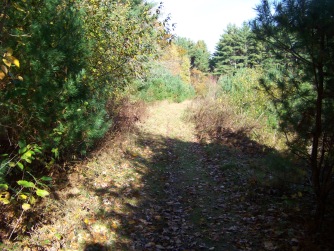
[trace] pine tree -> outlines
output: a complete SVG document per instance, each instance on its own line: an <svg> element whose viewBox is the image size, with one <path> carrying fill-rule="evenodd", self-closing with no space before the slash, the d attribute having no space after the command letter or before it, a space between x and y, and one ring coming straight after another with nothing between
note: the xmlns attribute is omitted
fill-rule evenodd
<svg viewBox="0 0 334 251"><path fill-rule="evenodd" d="M207 72L209 70L209 66L210 52L208 51L206 43L202 40L200 40L195 44L194 44L190 50L191 65L193 69L194 68L195 68L203 72Z"/></svg>
<svg viewBox="0 0 334 251"><path fill-rule="evenodd" d="M186 38L180 37L178 37L175 42L179 47L183 48L183 49L188 56L190 60L191 64L191 69L195 68L203 72L207 72L209 70L210 52L208 51L206 43L202 40L197 41L196 43Z"/></svg>
<svg viewBox="0 0 334 251"><path fill-rule="evenodd" d="M213 59L215 71L216 74L225 74L230 73L243 66L244 64L245 55L244 50L245 50L244 43L245 37L240 35L239 30L236 25L232 25L228 25L224 34L223 33L216 48L216 52L214 54Z"/></svg>
<svg viewBox="0 0 334 251"><path fill-rule="evenodd" d="M334 10L334 2L329 0L284 0L273 3L264 0L257 8L258 16L252 24L252 28L259 39L265 42L267 47L273 54L278 56L284 63L275 74L270 74L270 79L263 80L263 84L271 95L282 120L281 127L283 131L290 132L290 146L292 151L307 162L310 168L312 185L317 199L317 215L320 222L325 212L325 207L328 196L334 188L334 132L333 128L334 118L334 94L333 90L334 68L334 34L333 30L334 24L333 14Z"/></svg>
<svg viewBox="0 0 334 251"><path fill-rule="evenodd" d="M251 67L261 65L264 58L264 49L260 42L256 40L248 24L244 23L239 29L236 25L228 25L226 31L221 37L217 45L216 50L213 56L211 64L213 69L214 73L219 75L226 74L231 74L235 73L237 69L247 67Z"/></svg>
<svg viewBox="0 0 334 251"><path fill-rule="evenodd" d="M12 86L8 85L1 95L1 103L6 109L2 110L6 115L1 118L1 122L7 125L11 130L12 143L22 140L39 143L46 152L57 147L59 151L65 153L67 149L71 149L72 153L83 152L93 143L95 138L102 137L108 126L105 119L106 115L105 106L106 100L100 100L89 83L89 77L85 72L91 51L83 26L83 13L77 10L73 1L65 1L51 0L49 1L25 1L12 7L8 13L10 17L5 25L8 32L16 35L17 39L6 42L6 46L12 47L20 59L23 82L17 82ZM21 11L16 11L18 7Z"/></svg>

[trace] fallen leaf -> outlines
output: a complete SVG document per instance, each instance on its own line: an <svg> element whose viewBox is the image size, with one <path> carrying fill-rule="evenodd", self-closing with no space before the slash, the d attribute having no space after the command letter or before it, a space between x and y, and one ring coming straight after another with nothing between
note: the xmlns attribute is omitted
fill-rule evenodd
<svg viewBox="0 0 334 251"><path fill-rule="evenodd" d="M25 211L29 210L31 207L31 205L27 203L23 203L22 205L22 209Z"/></svg>

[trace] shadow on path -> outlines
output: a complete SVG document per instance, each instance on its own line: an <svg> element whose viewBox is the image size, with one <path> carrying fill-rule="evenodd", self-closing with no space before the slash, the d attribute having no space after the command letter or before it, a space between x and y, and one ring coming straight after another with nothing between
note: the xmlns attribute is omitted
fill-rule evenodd
<svg viewBox="0 0 334 251"><path fill-rule="evenodd" d="M258 150L265 148L239 134L236 140L251 143L248 147L252 147L251 155L245 153L244 148L214 143L209 144L183 141L151 134L139 134L136 144L142 152L136 154L125 152L124 158L128 160L132 169L137 173L138 179L121 187L110 186L94 190L94 184L87 184L100 199L100 212L95 216L102 222L113 221L119 224L113 228L117 237L114 242L102 247L107 250L288 250L309 247L316 247L311 240L305 240L306 236L302 230L308 222L306 216L311 209L309 204L302 204L301 200L305 199L294 195L288 185L277 185L273 180L274 171L266 166L262 160L266 156ZM105 199L112 197L124 202L121 210L112 206L106 206ZM86 246L86 250L93 250L95 244ZM303 196L309 196L307 191L303 191ZM280 158L277 152L275 158ZM285 182L289 181L287 176Z"/></svg>

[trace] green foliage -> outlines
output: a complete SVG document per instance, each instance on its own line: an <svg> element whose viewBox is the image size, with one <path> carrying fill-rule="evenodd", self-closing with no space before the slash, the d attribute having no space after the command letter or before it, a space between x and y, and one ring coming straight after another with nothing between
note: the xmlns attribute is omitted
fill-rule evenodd
<svg viewBox="0 0 334 251"><path fill-rule="evenodd" d="M2 92L0 96L1 115L1 138L7 134L14 144L20 139L37 142L42 146L44 153L49 154L53 149L57 149L57 157L65 157L67 150L71 148L71 155L78 153L84 154L87 150L97 139L102 137L110 125L105 107L108 100L117 89L132 81L137 76L144 72L143 63L154 54L158 45L157 41L165 35L163 26L157 23L157 16L150 14L150 5L138 1L131 4L112 1L53 1L26 1L9 5L5 0L2 7L9 18L1 19L3 31L1 35L2 44L2 52L6 52L7 57L12 57L11 61L1 68L1 84ZM24 73L24 82L20 83L14 81L13 74L5 73L12 64L18 66L18 60L3 49L8 46L14 48L17 55L21 61L21 67L20 71ZM44 128L37 132L35 128ZM8 34L15 34L14 39ZM86 15L92 18L86 19Z"/></svg>
<svg viewBox="0 0 334 251"><path fill-rule="evenodd" d="M265 89L261 87L259 83L263 76L263 70L259 68L244 68L236 71L236 73L232 76L228 75L224 75L219 78L218 83L221 88L221 94L219 94L219 98L229 100L231 106L234 107L236 113L247 117L255 123L255 127L259 126L259 130L254 129L255 137L263 143L274 147L278 142L278 138L269 135L275 135L279 125L279 119L276 113L275 107Z"/></svg>
<svg viewBox="0 0 334 251"><path fill-rule="evenodd" d="M265 87L275 103L282 122L281 127L289 136L289 144L293 152L307 161L310 167L312 184L317 198L317 216L321 219L324 214L326 201L329 193L333 190L334 170L334 131L332 125L334 121L333 69L334 41L333 24L334 2L328 0L312 1L302 0L284 0L276 3L264 1L257 7L258 17L252 22L252 27L258 38L265 42L274 55L282 62L278 72L269 74L267 79L263 79L262 83Z"/></svg>
<svg viewBox="0 0 334 251"><path fill-rule="evenodd" d="M175 40L175 44L183 49L190 59L191 63L191 69L195 68L203 72L207 72L209 69L209 63L210 53L207 48L207 46L203 40L199 40L199 41L195 43L192 41L188 39L180 37L179 37Z"/></svg>
<svg viewBox="0 0 334 251"><path fill-rule="evenodd" d="M155 65L145 80L139 81L137 83L137 88L136 95L141 99L145 101L150 102L158 100L169 100L179 102L183 101L194 96L194 91L193 87L189 84L183 82L179 76L172 75L170 71L163 67L158 65Z"/></svg>
<svg viewBox="0 0 334 251"><path fill-rule="evenodd" d="M110 0L106 1L85 0L78 2L78 8L84 8L86 16L93 17L85 20L84 26L88 40L93 44L92 51L93 55L89 60L89 74L99 81L100 95L106 94L109 95L116 89L121 89L130 82L145 71L143 62L147 62L150 57L153 57L158 46L158 40L163 40L165 35L165 31L163 26L157 22L157 16L150 13L152 7L148 4L140 4L141 0L134 3L127 1L124 3Z"/></svg>
<svg viewBox="0 0 334 251"><path fill-rule="evenodd" d="M0 150L1 157L0 180L0 189L6 191L4 197L9 204L11 198L21 197L24 201L22 208L27 211L30 207L32 195L43 198L49 194L43 184L51 179L47 177L38 178L45 172L51 170L56 162L85 154L99 138L103 137L112 124L106 106L116 93L120 92L125 85L131 83L136 77L145 73L144 63L155 56L158 45L169 38L163 23L158 23L158 15L149 13L152 5L139 1L100 1L90 0L80 1L64 0L36 1L29 0L25 1L0 1L0 52L3 56L0 71ZM7 190L14 191L15 196Z"/></svg>
<svg viewBox="0 0 334 251"><path fill-rule="evenodd" d="M52 178L43 176L38 180L32 173L34 170L32 165L35 165L40 161L42 156L41 147L35 144L27 144L21 140L19 143L19 148L16 155L10 155L5 154L1 156L0 183L0 191L2 191L1 195L0 202L4 204L8 204L12 202L21 203L23 210L28 210L36 201L35 194L40 197L46 197L50 193L46 190L49 186L45 183L52 181ZM23 176L29 176L25 179L18 180L14 183L12 178L18 176L19 173ZM32 179L32 181L27 180L27 178Z"/></svg>
<svg viewBox="0 0 334 251"><path fill-rule="evenodd" d="M207 48L207 46L203 40L199 40L191 49L190 54L192 68L196 68L201 71L203 72L207 72L209 69L209 62L210 54Z"/></svg>
<svg viewBox="0 0 334 251"><path fill-rule="evenodd" d="M95 137L94 133L87 133L84 138L82 131L89 130L100 132L104 127L92 127L95 123L86 124L87 120L93 120L93 113L88 111L95 107L85 107L87 112L79 115L78 110L82 107L84 102L97 105L97 108L103 108L104 103L97 100L91 94L83 69L87 64L88 57L90 53L89 47L85 39L85 34L82 28L82 13L76 10L73 4L64 2L60 4L59 1L50 1L40 4L38 10L28 1L20 6L24 13L33 13L24 19L14 11L13 17L10 21L24 24L20 29L21 33L32 35L27 36L20 35L15 44L11 40L7 43L13 44L21 58L22 63L20 71L24 73L24 81L20 83L8 82L2 92L0 98L0 106L3 106L1 124L6 126L7 131L14 142L20 139L37 142L42 146L44 151L50 151L53 147L64 151L70 147L75 151L85 151L87 146L91 145ZM54 132L60 124L63 129L62 134L62 142L52 137ZM8 27L13 26L13 30L7 31L14 33L18 30L9 22ZM44 128L38 134L34 128ZM81 129L81 135L76 129ZM95 117L99 121L102 117Z"/></svg>
<svg viewBox="0 0 334 251"><path fill-rule="evenodd" d="M245 22L242 27L238 27L232 24L228 25L224 34L222 34L220 39L217 45L216 50L211 61L211 65L214 73L219 75L224 74L232 74L240 68L249 67L253 67L259 65L261 65L264 58L264 49L262 45L259 41L256 41L254 35L251 31L249 26Z"/></svg>
<svg viewBox="0 0 334 251"><path fill-rule="evenodd" d="M276 116L275 109L268 96L264 89L260 87L259 82L263 75L263 70L256 68L253 69L247 68L237 70L234 76L228 76L230 75L220 77L218 83L222 88L223 93L229 96L229 98L233 104L238 108L238 113L246 114L255 119L264 118L268 121L266 123L269 128L277 129L278 125L278 121Z"/></svg>

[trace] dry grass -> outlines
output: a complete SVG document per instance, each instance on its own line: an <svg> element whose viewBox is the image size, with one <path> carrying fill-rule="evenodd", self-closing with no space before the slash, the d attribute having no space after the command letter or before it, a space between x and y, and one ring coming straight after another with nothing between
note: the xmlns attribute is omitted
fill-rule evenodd
<svg viewBox="0 0 334 251"><path fill-rule="evenodd" d="M185 116L184 110L191 105L191 101L185 101L181 103L173 103L166 101L164 101L150 107L148 111L149 116L145 123L140 125L141 128L144 132L156 135L160 135L166 138L174 138L178 137L183 140L188 141L194 141L194 136L195 129L193 123L187 123L187 127L184 127L183 117Z"/></svg>
<svg viewBox="0 0 334 251"><path fill-rule="evenodd" d="M143 184L142 177L147 171L145 166L134 166L131 160L139 154L145 155L144 149L140 149L134 145L132 139L126 136L122 136L122 141L112 143L114 138L109 138L109 144L106 140L103 147L92 153L90 158L86 161L75 166L65 179L53 186L54 191L53 196L44 200L42 215L38 222L31 222L26 233L27 235L22 239L17 239L12 243L5 241L6 250L83 250L90 243L102 243L106 250L118 250L115 246L116 240L119 240L118 231L122 226L121 219L115 215L126 215L129 208L137 206L140 202L140 194ZM113 211L114 217L108 213Z"/></svg>
<svg viewBox="0 0 334 251"><path fill-rule="evenodd" d="M207 96L207 97L194 100L188 111L187 118L195 124L197 136L202 142L217 142L228 139L233 139L241 144L247 138L251 144L260 144L268 148L274 148L278 150L282 150L285 149L285 145L283 135L279 135L276 131L271 131L267 129L264 120L252 118L246 114L237 113L237 108L232 105L228 97L224 95L217 98L213 95Z"/></svg>
<svg viewBox="0 0 334 251"><path fill-rule="evenodd" d="M236 114L235 110L224 100L219 100L212 98L206 98L204 99L198 99L193 102L191 107L190 107L188 116L189 120L194 122L196 126L196 130L198 138L203 141L210 141L218 138L220 134L227 130L233 132L248 132L257 125L250 123L247 118L241 115Z"/></svg>

